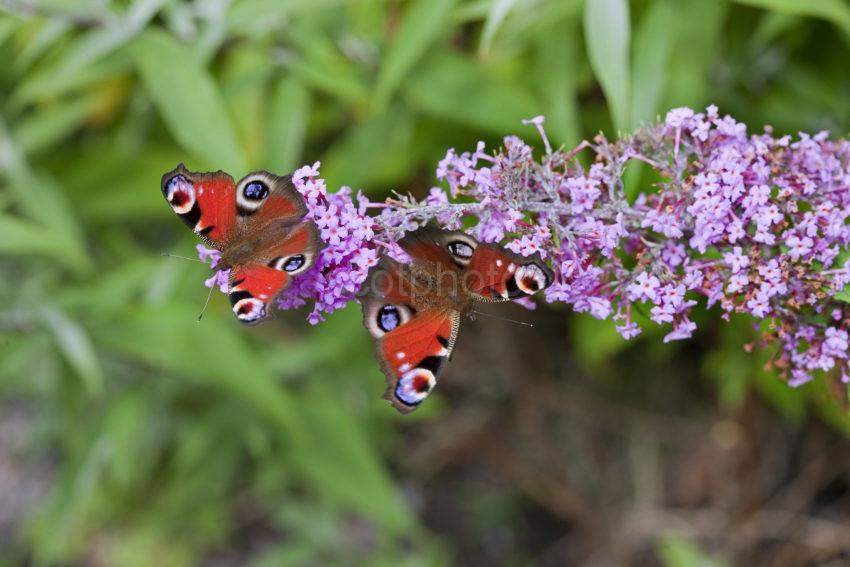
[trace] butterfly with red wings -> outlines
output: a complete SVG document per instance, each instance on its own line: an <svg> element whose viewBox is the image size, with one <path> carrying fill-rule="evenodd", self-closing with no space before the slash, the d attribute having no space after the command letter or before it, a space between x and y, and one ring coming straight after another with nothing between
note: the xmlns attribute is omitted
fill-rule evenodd
<svg viewBox="0 0 850 567"><path fill-rule="evenodd" d="M321 242L317 228L313 222L303 220L308 210L303 198L292 183L291 176L279 176L263 171L250 173L237 182L229 175L221 171L205 173L190 172L182 164L162 177L161 187L163 194L173 210L188 226L208 244L221 252L219 270L230 269L229 296L235 317L244 324L255 324L267 318L276 299L291 282L293 277L304 272L313 265L321 249Z"/></svg>
<svg viewBox="0 0 850 567"><path fill-rule="evenodd" d="M480 243L465 233L423 228L405 236L398 244L412 258L410 263L401 263L385 257L372 269L360 292L364 325L376 342L376 354L387 381L387 389L384 395L401 413L411 412L429 395L452 352L457 338L462 315L470 312L476 302L500 302L529 296L548 287L553 282L553 272L536 256L522 257L498 245Z"/></svg>

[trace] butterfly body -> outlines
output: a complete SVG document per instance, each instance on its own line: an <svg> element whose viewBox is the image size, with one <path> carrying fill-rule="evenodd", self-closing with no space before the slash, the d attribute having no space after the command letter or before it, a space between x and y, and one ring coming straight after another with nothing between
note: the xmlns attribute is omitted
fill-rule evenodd
<svg viewBox="0 0 850 567"><path fill-rule="evenodd" d="M552 272L536 257L523 258L497 245L479 243L464 233L425 228L408 235L398 243L412 259L408 264L384 258L371 272L361 291L364 325L376 341L376 354L387 380L386 398L402 413L413 411L432 390L455 345L462 315L469 313L477 302L505 301L530 295L547 287L552 281Z"/></svg>
<svg viewBox="0 0 850 567"><path fill-rule="evenodd" d="M399 276L410 289L410 303L416 310L455 310L463 314L472 309L474 301L471 291L465 287L460 270L448 268L438 262L414 260L411 264L398 266Z"/></svg>
<svg viewBox="0 0 850 567"><path fill-rule="evenodd" d="M302 197L292 184L290 176L279 176L263 171L250 173L238 182L225 172L199 173L189 171L182 164L162 177L161 189L172 210L202 239L221 253L218 270L230 270L229 296L234 313L239 321L246 324L254 324L266 319L275 300L291 282L291 278L307 270L314 262L320 249L318 230L313 222L304 220L307 208Z"/></svg>
<svg viewBox="0 0 850 567"><path fill-rule="evenodd" d="M222 243L219 250L221 255L217 267L223 270L246 265L251 263L253 259L259 256L273 245L276 240L285 235L291 229L291 225L282 225L265 227L261 230L254 229L250 231L243 228L237 231L229 242Z"/></svg>

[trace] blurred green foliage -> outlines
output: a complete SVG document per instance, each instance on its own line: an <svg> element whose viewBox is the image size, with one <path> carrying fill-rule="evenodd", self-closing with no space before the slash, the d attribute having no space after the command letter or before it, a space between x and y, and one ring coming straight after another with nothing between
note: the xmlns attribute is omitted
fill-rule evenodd
<svg viewBox="0 0 850 567"><path fill-rule="evenodd" d="M318 159L331 186L350 185L379 196L393 189L421 191L433 183L433 168L449 147L471 148L479 138L496 145L503 134L536 135L519 121L543 113L553 141L570 145L598 131L628 130L673 106L715 104L755 127L771 122L779 133L828 128L843 136L850 118L850 84L846 64L850 42L850 6L840 0L643 1L607 0L195 0L104 0L3 0L0 4L0 322L0 408L26 407L33 432L26 445L29 461L51 470L44 494L30 508L21 510L9 545L0 548L0 564L33 564L192 565L223 551L258 521L286 536L245 555L252 565L354 564L391 565L441 564L453 557L450 546L424 529L385 461L401 419L378 397L383 384L355 306L310 329L296 313L250 331L237 325L219 296L200 324L195 321L204 297L206 267L159 256L164 250L191 255L194 239L173 217L158 191L159 176L182 160L193 170L224 169L237 176L257 167L283 172ZM736 405L753 385L797 420L811 398L826 420L847 431L845 416L822 384L792 393L760 368L765 359L741 353L740 345L753 337L748 322L709 326L715 350L705 358L705 375L716 379L721 403ZM610 324L573 317L578 358L598 374L626 343L613 339ZM666 565L691 565L681 557L701 555L687 543L670 539L661 545ZM662 358L677 348L647 335L641 345ZM407 422L424 424L440 417L437 403ZM239 516L240 507L262 510L262 519Z"/></svg>

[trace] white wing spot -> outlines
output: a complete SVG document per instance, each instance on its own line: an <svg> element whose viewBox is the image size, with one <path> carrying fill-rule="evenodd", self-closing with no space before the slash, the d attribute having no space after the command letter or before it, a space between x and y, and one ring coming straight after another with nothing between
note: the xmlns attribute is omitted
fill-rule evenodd
<svg viewBox="0 0 850 567"><path fill-rule="evenodd" d="M496 261L496 265L497 267L501 267L503 264L502 260L501 259L497 259Z"/></svg>
<svg viewBox="0 0 850 567"><path fill-rule="evenodd" d="M516 267L514 263L510 263L508 266L508 272L510 273L514 273L516 269Z"/></svg>
<svg viewBox="0 0 850 567"><path fill-rule="evenodd" d="M423 368L413 368L402 375L396 387L395 393L397 398L402 402L408 405L416 405L426 398L435 385L436 380L432 372Z"/></svg>
<svg viewBox="0 0 850 567"><path fill-rule="evenodd" d="M398 352L396 355L397 359L399 359L400 360L405 358L406 357L406 353L404 352Z"/></svg>
<svg viewBox="0 0 850 567"><path fill-rule="evenodd" d="M517 286L523 292L530 295L546 287L546 277L541 268L534 264L531 264L521 267L517 270L515 278Z"/></svg>
<svg viewBox="0 0 850 567"><path fill-rule="evenodd" d="M262 318L265 316L265 306L263 302L250 296L239 301L233 306L233 311L239 321L247 323L253 322Z"/></svg>
<svg viewBox="0 0 850 567"><path fill-rule="evenodd" d="M403 363L399 368L399 372L405 373L412 368L411 363Z"/></svg>

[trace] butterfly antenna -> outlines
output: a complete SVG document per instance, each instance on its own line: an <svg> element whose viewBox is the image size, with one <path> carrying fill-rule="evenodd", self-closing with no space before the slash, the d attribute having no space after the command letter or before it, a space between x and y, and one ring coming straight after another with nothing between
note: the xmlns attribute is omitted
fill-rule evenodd
<svg viewBox="0 0 850 567"><path fill-rule="evenodd" d="M162 252L161 255L165 257L169 257L204 263L206 263L197 258L193 258L174 254L167 252Z"/></svg>
<svg viewBox="0 0 850 567"><path fill-rule="evenodd" d="M534 327L533 323L525 322L503 317L498 316L474 310L471 312L474 314L492 318L498 320L509 322L529 327Z"/></svg>
<svg viewBox="0 0 850 567"><path fill-rule="evenodd" d="M213 289L217 286L214 285L210 286L210 287L208 295L201 311L197 319L198 322L200 322L205 312L210 301L213 290Z"/></svg>

